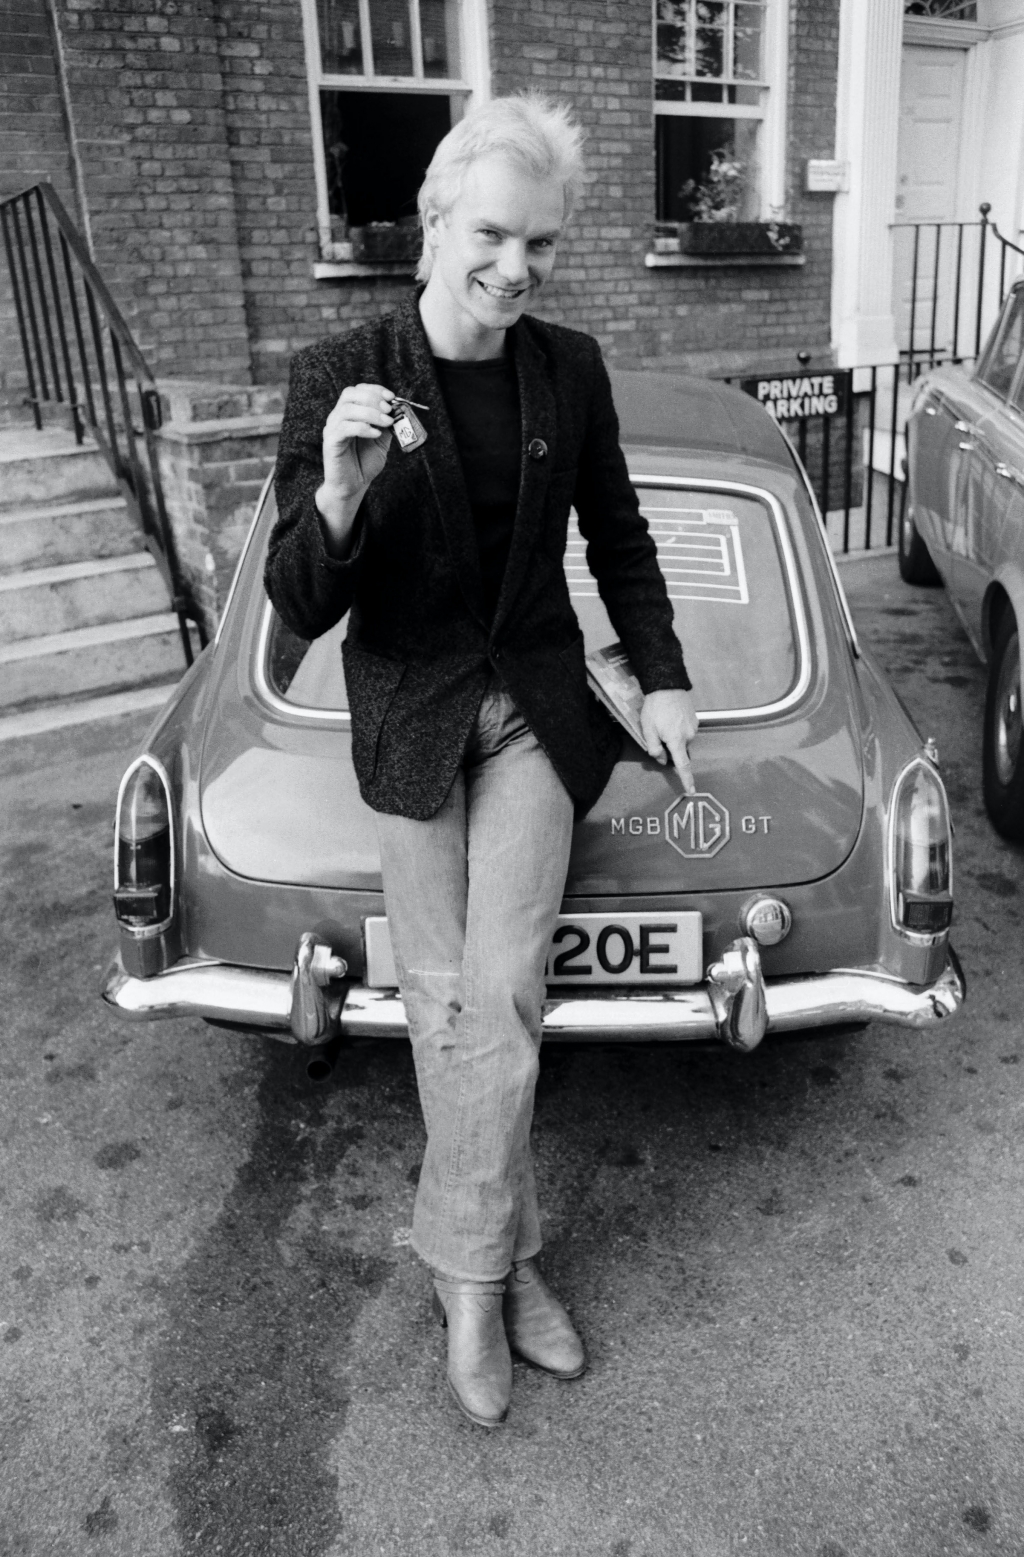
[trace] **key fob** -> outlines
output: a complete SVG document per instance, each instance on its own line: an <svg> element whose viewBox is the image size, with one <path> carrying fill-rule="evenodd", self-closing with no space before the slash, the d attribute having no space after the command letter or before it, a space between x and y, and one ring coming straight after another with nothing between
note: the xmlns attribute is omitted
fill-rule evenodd
<svg viewBox="0 0 1024 1557"><path fill-rule="evenodd" d="M392 401L391 413L393 418L393 432L403 453L408 454L422 446L427 441L427 434L422 424L409 403L400 399Z"/></svg>

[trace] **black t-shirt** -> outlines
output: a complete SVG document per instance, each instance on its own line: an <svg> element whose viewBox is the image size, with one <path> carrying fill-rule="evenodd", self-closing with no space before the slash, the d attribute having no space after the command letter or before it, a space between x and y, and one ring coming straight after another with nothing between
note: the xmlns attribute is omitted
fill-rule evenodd
<svg viewBox="0 0 1024 1557"><path fill-rule="evenodd" d="M440 387L452 426L466 484L479 548L485 603L489 618L493 616L506 566L518 498L522 440L518 387L514 363L508 355L475 363L434 358Z"/></svg>

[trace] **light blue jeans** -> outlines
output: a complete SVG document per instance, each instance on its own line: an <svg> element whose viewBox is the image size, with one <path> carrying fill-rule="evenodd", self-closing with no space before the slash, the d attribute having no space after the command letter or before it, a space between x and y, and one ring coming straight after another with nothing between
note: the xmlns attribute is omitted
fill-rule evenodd
<svg viewBox="0 0 1024 1557"><path fill-rule="evenodd" d="M573 825L573 803L537 740L500 684L492 681L483 699L461 769L442 808L426 822L377 813L385 899L400 988L407 1014L427 1140L413 1217L412 1246L433 1269L459 1279L492 1281L504 1278L513 1260L530 1259L542 1245L529 1138L539 1060L545 962L564 890Z"/></svg>

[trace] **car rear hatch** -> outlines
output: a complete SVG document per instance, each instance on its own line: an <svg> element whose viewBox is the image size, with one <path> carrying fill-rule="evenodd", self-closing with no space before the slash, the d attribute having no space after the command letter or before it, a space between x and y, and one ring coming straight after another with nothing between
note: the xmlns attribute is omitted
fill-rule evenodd
<svg viewBox="0 0 1024 1557"><path fill-rule="evenodd" d="M829 608L816 599L824 575L769 483L719 481L662 474L672 462L640 456L632 463L641 501L656 540L703 725L691 751L700 794L686 798L674 770L661 768L626 736L623 757L598 803L576 830L566 895L586 898L673 895L811 881L836 871L852 850L861 822L863 787L854 689L845 642ZM202 759L201 800L204 829L213 851L230 871L249 879L330 888L380 890L374 819L359 797L349 755L350 738L340 648L344 624L309 645L282 625L260 590L261 546L252 547L240 586L250 597L232 634L240 662L220 678ZM573 525L566 561L567 577L589 652L616 639L586 564L584 543ZM807 571L822 577L806 590Z"/></svg>

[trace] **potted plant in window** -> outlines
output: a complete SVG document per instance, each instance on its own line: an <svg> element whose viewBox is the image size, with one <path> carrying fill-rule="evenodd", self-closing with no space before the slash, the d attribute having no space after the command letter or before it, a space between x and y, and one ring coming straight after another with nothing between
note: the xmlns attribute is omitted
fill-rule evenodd
<svg viewBox="0 0 1024 1557"><path fill-rule="evenodd" d="M749 186L748 171L742 161L721 148L712 153L710 168L703 182L688 180L680 192L693 211L693 219L676 227L682 254L705 256L753 255L792 255L802 252L802 229L799 225L772 220L767 222L741 220L741 214Z"/></svg>

